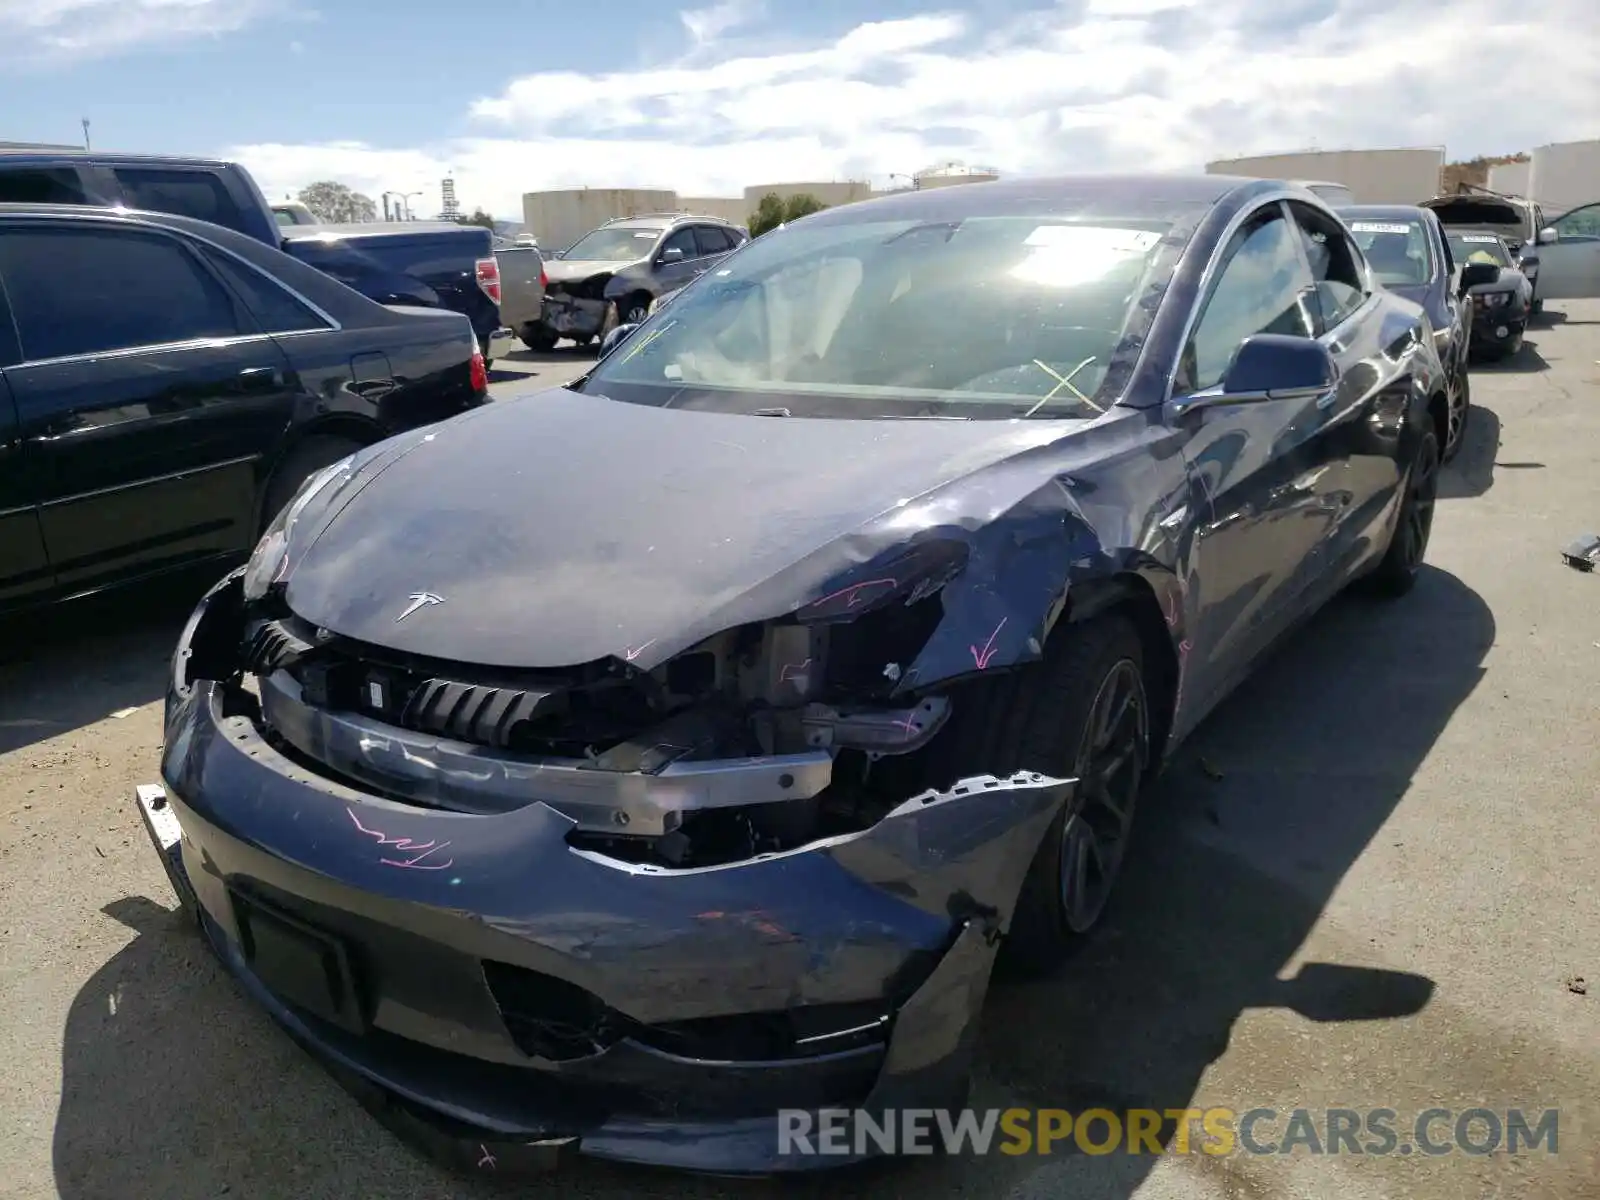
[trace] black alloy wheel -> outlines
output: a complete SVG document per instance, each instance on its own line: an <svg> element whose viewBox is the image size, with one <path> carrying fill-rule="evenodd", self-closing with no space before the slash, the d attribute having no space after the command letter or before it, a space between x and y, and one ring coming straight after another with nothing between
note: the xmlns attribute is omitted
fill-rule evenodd
<svg viewBox="0 0 1600 1200"><path fill-rule="evenodd" d="M1058 885L1063 925L1073 934L1083 935L1096 925L1109 899L1127 849L1136 804L1149 760L1149 714L1142 671L1130 658L1116 661L1102 678L1091 703L1076 756L1074 772L1079 782L1062 827Z"/></svg>

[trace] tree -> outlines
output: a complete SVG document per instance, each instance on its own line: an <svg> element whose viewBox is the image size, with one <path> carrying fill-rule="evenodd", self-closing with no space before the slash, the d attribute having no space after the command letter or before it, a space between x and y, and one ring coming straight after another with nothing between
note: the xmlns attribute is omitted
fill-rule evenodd
<svg viewBox="0 0 1600 1200"><path fill-rule="evenodd" d="M377 207L369 197L354 191L346 185L335 181L319 181L308 185L299 192L298 199L307 206L320 221L327 223L349 223L374 221L377 215Z"/></svg>
<svg viewBox="0 0 1600 1200"><path fill-rule="evenodd" d="M494 218L481 208L476 208L471 215L460 219L460 224L475 225L480 226L494 232L496 228Z"/></svg>
<svg viewBox="0 0 1600 1200"><path fill-rule="evenodd" d="M774 192L762 196L755 211L749 219L748 228L752 238L758 237L785 223L822 210L829 207L811 193L799 193L784 199Z"/></svg>

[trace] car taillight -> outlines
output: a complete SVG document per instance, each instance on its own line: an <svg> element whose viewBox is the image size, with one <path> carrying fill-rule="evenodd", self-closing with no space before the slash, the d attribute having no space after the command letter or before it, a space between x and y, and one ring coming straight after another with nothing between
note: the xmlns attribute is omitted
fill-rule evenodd
<svg viewBox="0 0 1600 1200"><path fill-rule="evenodd" d="M497 258L491 258L476 260L476 280L481 290L496 304L501 303L501 282Z"/></svg>
<svg viewBox="0 0 1600 1200"><path fill-rule="evenodd" d="M470 361L470 381L472 390L480 395L488 390L488 382L487 369L484 357L481 351L475 348Z"/></svg>
<svg viewBox="0 0 1600 1200"><path fill-rule="evenodd" d="M541 266L541 270L539 278L539 283L542 290L548 287L548 276L543 266Z"/></svg>

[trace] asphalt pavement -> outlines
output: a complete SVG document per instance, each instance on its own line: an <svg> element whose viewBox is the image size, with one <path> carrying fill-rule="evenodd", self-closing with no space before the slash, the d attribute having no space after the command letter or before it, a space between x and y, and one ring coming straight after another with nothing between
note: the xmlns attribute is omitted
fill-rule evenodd
<svg viewBox="0 0 1600 1200"><path fill-rule="evenodd" d="M1461 458L1447 470L1425 577L1400 604L1342 599L1295 637L1194 736L1148 807L1109 928L1058 980L991 991L974 1102L981 1106L1134 1109L1395 1109L1401 1119L1428 1108L1560 1109L1557 1153L1411 1154L1099 1154L907 1160L822 1181L787 1183L694 1178L586 1164L522 1184L518 1195L583 1198L838 1195L996 1200L1292 1200L1460 1200L1600 1197L1600 577L1563 566L1560 546L1600 523L1600 303L1555 304L1516 361L1475 372L1475 409ZM0 628L0 1111L0 1197L432 1200L509 1194L492 1177L451 1176L412 1156L253 1008L173 915L174 900L130 804L134 784L156 779L165 663L195 591L102 601ZM580 375L593 355L567 349L540 356L497 344L496 400Z"/></svg>

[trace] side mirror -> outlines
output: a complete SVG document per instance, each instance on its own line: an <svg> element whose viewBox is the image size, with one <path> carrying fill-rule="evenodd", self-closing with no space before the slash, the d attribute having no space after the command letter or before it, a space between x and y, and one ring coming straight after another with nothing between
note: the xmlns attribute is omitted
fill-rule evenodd
<svg viewBox="0 0 1600 1200"><path fill-rule="evenodd" d="M678 247L672 247L662 251L658 259L658 263L667 264L683 261L684 253L682 249Z"/></svg>
<svg viewBox="0 0 1600 1200"><path fill-rule="evenodd" d="M597 361L602 360L612 353L620 344L639 327L635 324L622 324L614 328L602 339L597 356Z"/></svg>
<svg viewBox="0 0 1600 1200"><path fill-rule="evenodd" d="M1525 251L1521 256L1519 260L1519 265L1524 268L1529 267L1537 267L1540 263L1540 258L1537 254Z"/></svg>
<svg viewBox="0 0 1600 1200"><path fill-rule="evenodd" d="M1174 399L1175 416L1202 408L1278 400L1310 399L1327 393L1337 384L1339 369L1326 347L1314 339L1280 334L1258 334L1247 338L1240 344L1219 386Z"/></svg>
<svg viewBox="0 0 1600 1200"><path fill-rule="evenodd" d="M1559 233L1554 227L1548 227L1541 230L1536 237L1539 244L1552 244L1559 240Z"/></svg>
<svg viewBox="0 0 1600 1200"><path fill-rule="evenodd" d="M1464 265L1462 271L1460 285L1461 294L1464 295L1472 289L1484 285L1493 283L1498 280L1501 268L1493 263L1472 262Z"/></svg>

